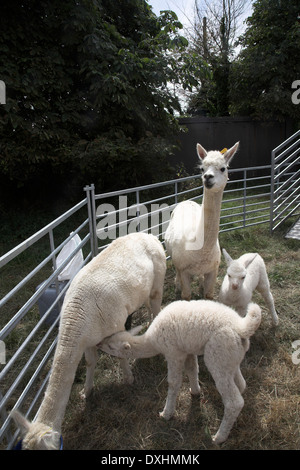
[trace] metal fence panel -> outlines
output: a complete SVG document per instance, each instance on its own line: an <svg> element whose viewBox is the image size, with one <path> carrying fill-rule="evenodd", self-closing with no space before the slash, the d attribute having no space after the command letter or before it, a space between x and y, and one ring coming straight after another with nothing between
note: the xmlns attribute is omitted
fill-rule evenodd
<svg viewBox="0 0 300 470"><path fill-rule="evenodd" d="M271 176L271 191L270 214L270 227L271 233L292 215L300 215L299 211L300 203L300 130L299 130L272 151Z"/></svg>

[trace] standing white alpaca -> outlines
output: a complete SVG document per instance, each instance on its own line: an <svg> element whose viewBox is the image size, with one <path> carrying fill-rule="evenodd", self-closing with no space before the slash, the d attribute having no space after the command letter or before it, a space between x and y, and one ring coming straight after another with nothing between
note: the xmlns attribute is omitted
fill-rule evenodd
<svg viewBox="0 0 300 470"><path fill-rule="evenodd" d="M23 449L58 449L60 444L61 426L78 364L84 352L86 354L87 370L84 391L85 397L92 391L94 372L97 359L97 344L105 337L123 329L128 316L144 304L151 308L154 317L160 311L166 267L166 257L162 245L155 236L142 233L133 233L116 240L89 263L75 276L66 294L62 309L58 341L48 386L35 423L31 423L15 409L10 413L25 435L23 442ZM126 382L132 383L133 377L127 360L122 360L121 364Z"/></svg>
<svg viewBox="0 0 300 470"><path fill-rule="evenodd" d="M146 333L140 336L134 336L130 333L138 332L139 326L130 332L116 333L110 337L103 340L99 345L102 350L117 357L130 358L142 358L151 357L161 353L165 356L168 364L168 394L164 409L159 415L166 419L170 419L175 412L176 400L182 381L182 374L184 367L189 378L192 394L200 394L197 355L204 355L204 361L214 380L224 404L224 414L220 427L213 439L215 443L219 444L225 441L244 404L242 396L246 384L240 370L240 364L249 346L249 339L259 326L261 319L261 310L257 304L249 304L247 316L243 319L232 309L222 304L207 300L198 301L177 301L165 307L153 321Z"/></svg>
<svg viewBox="0 0 300 470"><path fill-rule="evenodd" d="M236 309L239 314L243 316L246 314L247 306L251 301L254 290L257 290L263 297L269 309L272 316L272 321L275 326L279 321L276 311L272 294L270 290L270 285L265 264L263 259L258 253L246 253L234 261L225 249L222 249L227 266L227 272L222 283L219 295L219 301Z"/></svg>
<svg viewBox="0 0 300 470"><path fill-rule="evenodd" d="M190 300L191 296L191 276L195 275L204 276L204 298L213 299L214 287L219 267L221 255L218 239L221 207L223 192L228 179L228 165L238 149L238 142L223 154L218 151L206 151L201 145L197 143L197 151L200 162L200 168L204 185L203 202L202 206L192 201L185 201L178 204L172 214L165 236L165 241L167 252L171 257L176 270L176 284L181 290L181 299Z"/></svg>

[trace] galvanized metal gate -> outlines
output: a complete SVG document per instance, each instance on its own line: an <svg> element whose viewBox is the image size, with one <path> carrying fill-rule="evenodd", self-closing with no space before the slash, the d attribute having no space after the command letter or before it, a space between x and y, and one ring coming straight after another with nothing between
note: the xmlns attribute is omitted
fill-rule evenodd
<svg viewBox="0 0 300 470"><path fill-rule="evenodd" d="M286 220L293 215L299 215L300 201L300 130L299 130L272 151L271 174L271 193L270 216L270 229L272 233Z"/></svg>

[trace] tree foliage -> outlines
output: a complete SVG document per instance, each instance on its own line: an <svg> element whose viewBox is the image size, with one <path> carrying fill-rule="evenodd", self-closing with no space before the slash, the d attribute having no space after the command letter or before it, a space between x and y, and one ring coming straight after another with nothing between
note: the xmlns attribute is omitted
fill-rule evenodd
<svg viewBox="0 0 300 470"><path fill-rule="evenodd" d="M40 181L42 186L59 181L82 188L83 184L94 182L98 191L139 184L161 178L168 168L163 158L172 151L178 127L173 111L180 108L178 101L171 93L168 84L180 82L186 87L190 86L190 71L183 67L183 74L178 70L175 52L183 57L187 42L178 32L181 26L174 12L166 11L157 18L145 0L28 0L12 0L1 5L0 24L0 79L6 83L7 103L0 108L0 179L21 186L29 186Z"/></svg>
<svg viewBox="0 0 300 470"><path fill-rule="evenodd" d="M241 41L243 48L232 69L230 78L231 86L231 110L232 114L249 115L261 119L274 119L283 120L287 118L300 119L300 108L292 103L292 82L300 78L300 64L299 60L300 48L300 41L299 0L256 0L253 5L253 14L247 21L247 29Z"/></svg>
<svg viewBox="0 0 300 470"><path fill-rule="evenodd" d="M241 18L250 0L195 0L195 19L191 34L191 48L194 53L203 58L209 64L210 76L203 78L197 88L197 92L192 95L189 105L189 111L193 114L206 114L212 116L221 116L228 115L229 111L229 73L241 24Z"/></svg>

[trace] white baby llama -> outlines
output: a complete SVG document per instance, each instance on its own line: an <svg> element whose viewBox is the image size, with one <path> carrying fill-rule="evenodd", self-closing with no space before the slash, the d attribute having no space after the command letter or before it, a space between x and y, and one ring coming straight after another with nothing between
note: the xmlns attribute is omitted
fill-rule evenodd
<svg viewBox="0 0 300 470"><path fill-rule="evenodd" d="M114 333L123 330L127 317L144 304L151 308L154 316L160 312L166 266L166 257L162 245L155 236L141 233L133 233L116 240L89 263L75 276L66 294L62 309L58 341L48 386L35 423L28 422L16 409L11 414L24 433L23 447L28 449L59 448L61 425L79 361L84 353L87 361L87 371L84 392L86 396L91 392L95 367L97 359L97 345L101 339ZM125 380L130 383L134 380L127 360L121 360Z"/></svg>
<svg viewBox="0 0 300 470"><path fill-rule="evenodd" d="M181 299L190 300L191 296L190 282L193 275L204 276L204 298L213 299L214 287L219 267L221 255L218 239L221 206L223 194L228 178L228 165L238 149L238 142L223 154L218 151L207 151L198 143L197 149L204 188L202 206L192 201L185 201L178 204L172 214L165 236L165 241L167 252L171 257L176 270L176 286L181 289Z"/></svg>
<svg viewBox="0 0 300 470"><path fill-rule="evenodd" d="M182 381L182 374L184 367L189 378L192 394L200 394L197 355L204 355L204 361L214 380L224 404L224 414L220 427L213 439L215 443L219 444L225 441L244 404L242 396L246 384L240 370L240 364L249 346L249 337L253 335L261 322L261 310L257 304L249 304L247 316L243 319L232 309L222 304L208 300L178 301L170 304L161 311L143 335L134 337L131 333L137 333L140 327L135 328L130 332L120 332L102 340L98 346L104 351L112 355L125 358L142 358L151 357L161 353L165 356L168 366L168 393L164 410L159 414L166 419L171 418L175 411L176 400Z"/></svg>
<svg viewBox="0 0 300 470"><path fill-rule="evenodd" d="M219 295L219 301L236 309L239 314L243 316L246 314L247 306L251 301L254 290L257 290L263 297L269 309L272 316L272 321L275 326L279 321L276 311L272 294L270 290L270 285L265 264L261 256L256 253L247 253L235 260L232 259L225 249L222 249L227 266L227 273L224 278Z"/></svg>

